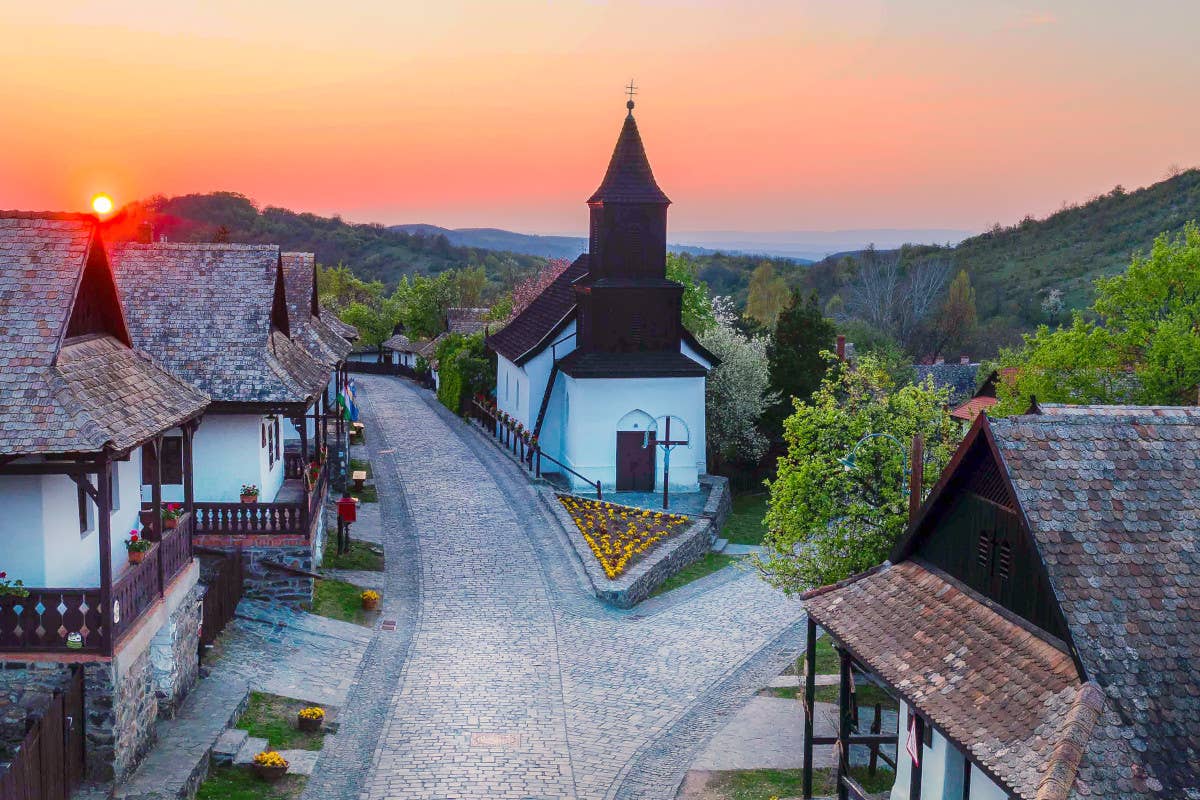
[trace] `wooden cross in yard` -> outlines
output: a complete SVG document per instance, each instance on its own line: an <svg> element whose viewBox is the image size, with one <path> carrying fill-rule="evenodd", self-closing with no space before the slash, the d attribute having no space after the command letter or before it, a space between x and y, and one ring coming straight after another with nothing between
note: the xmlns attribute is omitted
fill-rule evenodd
<svg viewBox="0 0 1200 800"><path fill-rule="evenodd" d="M663 510L669 510L669 471L671 450L675 447L681 445L685 446L689 444L689 440L671 440L671 415L666 415L664 438L653 442L654 445L663 448L664 454L663 499ZM649 430L647 430L643 442L643 448L649 446Z"/></svg>

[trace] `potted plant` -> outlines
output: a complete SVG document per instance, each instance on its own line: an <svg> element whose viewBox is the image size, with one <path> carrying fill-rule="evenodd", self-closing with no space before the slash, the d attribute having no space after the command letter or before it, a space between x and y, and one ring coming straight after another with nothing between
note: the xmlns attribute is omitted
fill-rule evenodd
<svg viewBox="0 0 1200 800"><path fill-rule="evenodd" d="M258 487L254 484L243 484L240 495L240 499L242 503L255 503L259 494Z"/></svg>
<svg viewBox="0 0 1200 800"><path fill-rule="evenodd" d="M153 546L151 542L140 537L136 530L131 530L129 537L125 543L130 564L140 564L144 559L146 555Z"/></svg>
<svg viewBox="0 0 1200 800"><path fill-rule="evenodd" d="M23 587L23 583L20 579L8 580L6 572L0 570L0 597L8 597L23 598L28 596L29 592Z"/></svg>
<svg viewBox="0 0 1200 800"><path fill-rule="evenodd" d="M379 592L372 590L366 590L361 593L360 597L362 604L363 610L373 611L377 609L380 597Z"/></svg>
<svg viewBox="0 0 1200 800"><path fill-rule="evenodd" d="M161 509L161 516L164 528L170 530L176 528L180 519L184 513L182 504L172 503L168 503Z"/></svg>
<svg viewBox="0 0 1200 800"><path fill-rule="evenodd" d="M286 774L289 764L277 751L264 751L254 756L253 763L254 771L260 778L269 782L276 782Z"/></svg>
<svg viewBox="0 0 1200 800"><path fill-rule="evenodd" d="M297 722L299 730L307 732L315 732L319 731L325 718L326 714L323 708L312 706L300 710L297 715Z"/></svg>

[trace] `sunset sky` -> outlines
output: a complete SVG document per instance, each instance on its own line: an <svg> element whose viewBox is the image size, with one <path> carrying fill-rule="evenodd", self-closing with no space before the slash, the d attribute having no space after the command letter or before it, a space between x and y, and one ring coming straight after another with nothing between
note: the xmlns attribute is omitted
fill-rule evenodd
<svg viewBox="0 0 1200 800"><path fill-rule="evenodd" d="M264 203L365 221L502 227L529 232L581 232L587 223L584 201L599 182L624 114L623 84L633 77L640 88L636 115L660 184L672 198L672 231L815 229L878 227L979 229L1052 210L1123 184L1131 188L1160 180L1171 166L1200 165L1200 105L1195 102L1200 4L1194 0L1027 2L1012 0L783 0L625 2L320 0L209 0L205 2L5 2L0 13L0 208L83 210L94 192L109 192L118 204L151 194L234 190Z"/></svg>

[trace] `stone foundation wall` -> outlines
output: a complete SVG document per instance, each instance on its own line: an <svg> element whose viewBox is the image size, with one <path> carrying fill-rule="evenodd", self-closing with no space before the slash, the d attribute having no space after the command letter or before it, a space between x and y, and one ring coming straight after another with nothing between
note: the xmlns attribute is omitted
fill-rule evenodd
<svg viewBox="0 0 1200 800"><path fill-rule="evenodd" d="M312 603L315 585L313 578L295 574L268 566L266 562L282 564L306 571L313 571L316 566L312 548L308 546L262 547L243 548L242 553L245 581L245 596L253 599L266 601L297 609Z"/></svg>
<svg viewBox="0 0 1200 800"><path fill-rule="evenodd" d="M705 474L700 476L699 481L703 490L709 492L702 516L710 520L713 542L720 536L720 532L732 511L732 493L730 489L729 479L722 476Z"/></svg>
<svg viewBox="0 0 1200 800"><path fill-rule="evenodd" d="M168 717L174 716L180 702L195 684L199 675L199 660L198 656L202 608L203 587L198 585L193 587L151 641L149 649L159 716Z"/></svg>

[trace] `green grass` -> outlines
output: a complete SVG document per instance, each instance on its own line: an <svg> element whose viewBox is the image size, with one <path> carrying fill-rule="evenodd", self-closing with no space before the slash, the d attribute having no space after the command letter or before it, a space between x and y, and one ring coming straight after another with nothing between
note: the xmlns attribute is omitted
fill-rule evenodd
<svg viewBox="0 0 1200 800"><path fill-rule="evenodd" d="M775 770L762 769L735 771L720 773L705 788L716 792L715 796L724 800L768 800L772 797L800 797L803 793L803 771L799 769ZM891 771L881 767L872 778L865 767L853 767L850 775L860 783L868 793L886 792L894 784L895 776ZM835 772L831 769L814 769L814 794L819 795L835 793L833 785Z"/></svg>
<svg viewBox="0 0 1200 800"><path fill-rule="evenodd" d="M286 775L277 782L269 783L257 777L250 767L221 766L212 768L207 779L201 784L196 795L197 800L293 800L300 797L307 782L307 777L296 775Z"/></svg>
<svg viewBox="0 0 1200 800"><path fill-rule="evenodd" d="M328 579L317 580L314 595L314 599L310 610L316 614L338 620L366 626L370 626L368 614L362 607L360 595L363 590L359 587L346 582Z"/></svg>
<svg viewBox="0 0 1200 800"><path fill-rule="evenodd" d="M709 552L704 557L689 565L657 587L651 596L658 595L678 588L708 575L721 569L738 560L736 556L727 555Z"/></svg>
<svg viewBox="0 0 1200 800"><path fill-rule="evenodd" d="M349 470L351 474L355 471L364 470L368 479L373 478L373 472L369 461L361 459L351 458L349 462Z"/></svg>
<svg viewBox="0 0 1200 800"><path fill-rule="evenodd" d="M271 748L277 750L321 750L326 735L322 732L312 733L301 731L296 727L296 715L301 709L313 704L262 692L252 692L246 709L234 727L250 732L251 737L266 739Z"/></svg>
<svg viewBox="0 0 1200 800"><path fill-rule="evenodd" d="M760 544L766 531L762 521L768 506L768 494L764 492L751 493L735 495L732 502L732 511L721 531L721 536L733 543L755 545Z"/></svg>
<svg viewBox="0 0 1200 800"><path fill-rule="evenodd" d="M384 571L384 556L377 546L364 542L351 539L349 553L337 555L336 550L337 545L335 532L327 530L322 566L329 569L365 571Z"/></svg>

